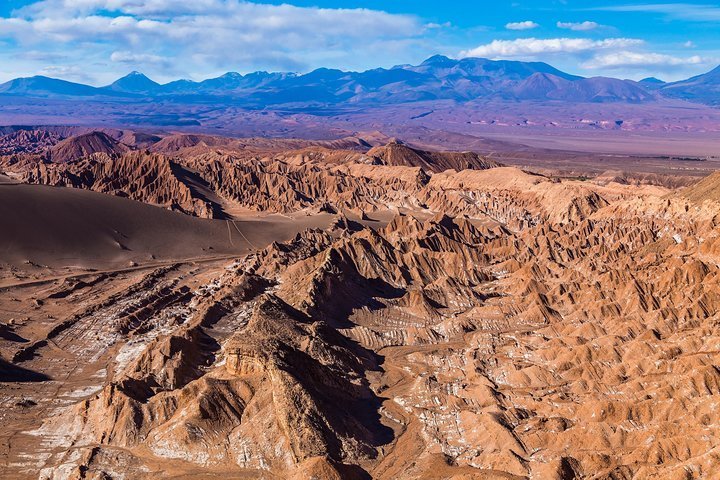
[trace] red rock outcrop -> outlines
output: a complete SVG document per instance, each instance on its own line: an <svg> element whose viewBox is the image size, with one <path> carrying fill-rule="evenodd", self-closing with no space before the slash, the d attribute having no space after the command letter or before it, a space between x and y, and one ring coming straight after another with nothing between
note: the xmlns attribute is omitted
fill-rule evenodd
<svg viewBox="0 0 720 480"><path fill-rule="evenodd" d="M481 170L501 166L497 162L484 158L473 152L432 152L412 148L397 140L393 140L385 146L372 148L368 151L367 155L378 159L382 164L392 166L401 166L420 167L429 172L441 172L447 170L459 170L474 169Z"/></svg>
<svg viewBox="0 0 720 480"><path fill-rule="evenodd" d="M50 161L54 163L63 163L72 162L80 159L85 158L97 153L101 153L112 157L119 156L128 151L127 147L103 132L97 131L68 138L49 149L47 156Z"/></svg>

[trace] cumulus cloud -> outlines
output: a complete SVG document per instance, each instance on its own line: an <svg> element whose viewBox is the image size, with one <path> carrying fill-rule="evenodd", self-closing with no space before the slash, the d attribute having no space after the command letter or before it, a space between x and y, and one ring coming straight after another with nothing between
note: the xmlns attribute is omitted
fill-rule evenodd
<svg viewBox="0 0 720 480"><path fill-rule="evenodd" d="M31 17L0 19L4 34L10 34L20 37L25 33L38 40L45 38L63 41L79 40L92 33L94 39L109 39L133 42L140 37L152 39L186 39L187 44L203 38L203 44L209 44L213 39L239 43L252 39L277 41L291 36L305 44L326 44L343 37L356 39L379 36L395 37L414 34L423 29L417 20L410 16L389 14L384 12L365 9L335 9L303 8L285 4L277 6L229 0L225 2L205 0L208 4L221 4L225 8L210 8L203 13L191 14L195 8L184 7L161 9L160 5L174 5L176 0L157 0L153 2L140 2L81 0L48 0L42 9L36 6ZM87 5L105 3L110 11L116 10L120 15L105 15L100 5L91 9ZM57 8L57 4L72 4L77 8ZM147 17L137 16L147 12Z"/></svg>
<svg viewBox="0 0 720 480"><path fill-rule="evenodd" d="M530 57L546 54L569 53L577 53L610 49L622 49L644 44L643 40L628 38L611 38L600 40L595 40L583 38L552 38L548 39L526 38L511 40L495 40L490 43L479 46L473 49L461 52L461 57L480 57L497 58Z"/></svg>
<svg viewBox="0 0 720 480"><path fill-rule="evenodd" d="M664 54L644 52L620 51L595 56L589 61L584 64L584 68L593 69L640 69L644 70L649 68L660 69L682 66L705 64L705 59L699 56L683 57L678 57Z"/></svg>
<svg viewBox="0 0 720 480"><path fill-rule="evenodd" d="M383 43L395 46L404 43L409 50L423 41L422 34L431 28L413 15L393 14L378 10L367 9L300 7L287 4L273 5L240 0L42 0L19 9L10 17L0 17L0 40L9 38L29 50L44 50L53 45L66 51L82 51L84 57L105 58L105 62L144 65L159 72L172 58L190 74L198 72L261 68L278 70L301 69L314 65L325 65L342 62L348 68L356 66L353 62L368 63L383 49Z"/></svg>
<svg viewBox="0 0 720 480"><path fill-rule="evenodd" d="M562 22L558 21L556 25L558 28L571 30L574 31L589 31L598 29L601 25L593 21L573 22Z"/></svg>
<svg viewBox="0 0 720 480"><path fill-rule="evenodd" d="M540 26L537 22L529 21L513 22L507 23L505 27L509 30L528 30L537 28Z"/></svg>

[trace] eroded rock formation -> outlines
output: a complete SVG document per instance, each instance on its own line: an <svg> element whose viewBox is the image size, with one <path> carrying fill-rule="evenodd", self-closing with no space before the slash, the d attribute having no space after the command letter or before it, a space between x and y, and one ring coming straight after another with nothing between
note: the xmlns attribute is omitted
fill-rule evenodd
<svg viewBox="0 0 720 480"><path fill-rule="evenodd" d="M274 242L244 257L100 274L81 283L57 282L31 288L37 317L72 300L75 309L40 331L14 323L3 330L3 354L14 366L58 378L56 387L39 380L37 406L47 419L24 434L26 450L15 440L9 451L32 458L15 469L23 474L35 470L44 478L200 476L204 474L275 478L467 479L471 478L614 479L715 478L720 464L719 410L720 211L715 177L675 193L659 187L554 180L507 167L430 173L421 166L380 165L370 154L313 147L273 154L204 153L176 160L157 154L135 152L114 158L99 155L63 166L41 163L27 170L27 181L72 186L79 170L83 187L114 194L140 182L147 187L137 199L162 205L178 195L190 174L220 200L258 211L334 215L329 228L304 230L288 241ZM105 182L111 171L127 183Z"/></svg>

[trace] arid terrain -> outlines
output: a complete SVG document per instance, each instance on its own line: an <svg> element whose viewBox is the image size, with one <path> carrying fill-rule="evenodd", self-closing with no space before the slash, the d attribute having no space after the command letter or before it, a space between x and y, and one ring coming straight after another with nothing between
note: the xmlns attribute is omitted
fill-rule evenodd
<svg viewBox="0 0 720 480"><path fill-rule="evenodd" d="M581 148L574 134L544 140L415 130L406 137L370 128L325 140L226 137L152 129L45 127L5 127L0 138L0 475L4 479L446 479L651 480L720 479L720 175L713 140L693 151L625 137L611 148Z"/></svg>

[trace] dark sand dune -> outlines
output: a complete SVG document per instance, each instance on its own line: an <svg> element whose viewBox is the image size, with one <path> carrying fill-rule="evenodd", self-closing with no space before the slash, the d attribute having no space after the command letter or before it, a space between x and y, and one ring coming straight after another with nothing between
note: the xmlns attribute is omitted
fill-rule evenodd
<svg viewBox="0 0 720 480"><path fill-rule="evenodd" d="M321 226L330 219L323 216L298 220L281 217L250 218L246 221L235 221L235 225L227 221L200 219L122 198L69 188L0 183L0 262L16 266L30 263L55 267L108 268L159 261L245 254L254 247L262 247L276 240L286 239L307 226Z"/></svg>

